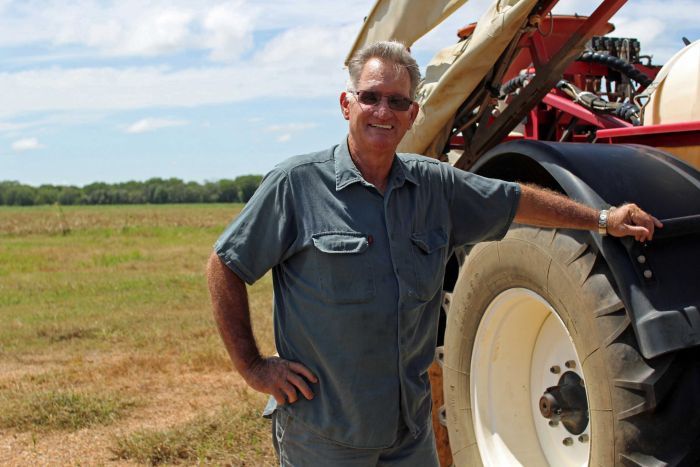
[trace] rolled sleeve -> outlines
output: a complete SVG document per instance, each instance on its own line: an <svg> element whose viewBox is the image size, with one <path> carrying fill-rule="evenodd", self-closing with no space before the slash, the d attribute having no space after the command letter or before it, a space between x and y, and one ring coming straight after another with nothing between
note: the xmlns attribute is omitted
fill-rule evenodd
<svg viewBox="0 0 700 467"><path fill-rule="evenodd" d="M214 250L223 262L246 283L251 284L255 282L274 266L280 263L287 255L296 237L296 229L294 217L293 202L288 176L283 170L275 169L265 176L260 186L239 215L225 230L214 245Z"/></svg>
<svg viewBox="0 0 700 467"><path fill-rule="evenodd" d="M465 171L450 168L450 175L452 191L450 195L450 213L453 229L453 244L459 245L475 244L484 241L500 240L510 227L516 213L520 195L520 188L518 184L484 177Z"/></svg>

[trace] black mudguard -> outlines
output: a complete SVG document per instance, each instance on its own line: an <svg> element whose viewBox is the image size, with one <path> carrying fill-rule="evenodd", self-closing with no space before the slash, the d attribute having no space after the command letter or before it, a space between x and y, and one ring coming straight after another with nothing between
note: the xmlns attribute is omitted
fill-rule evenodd
<svg viewBox="0 0 700 467"><path fill-rule="evenodd" d="M597 209L633 202L666 223L665 229L658 230L653 241L641 244L631 239L618 239L591 232L591 245L600 251L608 265L627 310L644 357L649 358L673 351L700 345L700 212L700 172L670 155L652 147L637 145L601 145L578 143L557 143L523 140L500 144L483 156L471 170L477 174L514 181L534 183L554 189Z"/></svg>

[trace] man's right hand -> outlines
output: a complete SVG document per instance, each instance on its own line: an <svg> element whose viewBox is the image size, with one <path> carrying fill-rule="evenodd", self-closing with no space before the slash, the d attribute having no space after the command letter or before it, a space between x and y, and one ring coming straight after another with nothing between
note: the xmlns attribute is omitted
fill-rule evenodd
<svg viewBox="0 0 700 467"><path fill-rule="evenodd" d="M317 383L318 379L311 371L302 364L277 357L271 357L257 359L243 375L247 383L255 390L272 395L276 400L278 404L293 403L298 399L297 390L299 390L306 399L310 400L315 396L307 382Z"/></svg>
<svg viewBox="0 0 700 467"><path fill-rule="evenodd" d="M298 399L297 390L301 391L305 398L311 400L314 396L307 382L318 383L316 376L302 364L275 357L265 358L261 357L254 338L252 330L246 285L219 257L216 252L212 252L207 269L207 275L215 320L225 346L236 369L253 389L273 395L279 404L293 403Z"/></svg>

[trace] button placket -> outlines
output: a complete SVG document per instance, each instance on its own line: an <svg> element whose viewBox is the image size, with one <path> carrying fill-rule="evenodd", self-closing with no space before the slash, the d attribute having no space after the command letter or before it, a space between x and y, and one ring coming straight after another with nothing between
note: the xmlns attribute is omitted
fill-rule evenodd
<svg viewBox="0 0 700 467"><path fill-rule="evenodd" d="M410 297L410 290L405 279L401 275L403 270L404 277L410 270L410 265L405 262L410 258L410 250L406 247L408 240L408 236L402 236L400 232L401 218L395 201L396 197L394 190L389 189L384 201L385 224L390 244L390 254L399 292L399 296L396 307L397 317L397 342L399 384L401 388L400 404L402 417L410 430L415 430L415 425L411 419L407 393L404 383L406 376L405 367L406 339L404 329L404 324L402 318L408 305L402 297L406 292Z"/></svg>

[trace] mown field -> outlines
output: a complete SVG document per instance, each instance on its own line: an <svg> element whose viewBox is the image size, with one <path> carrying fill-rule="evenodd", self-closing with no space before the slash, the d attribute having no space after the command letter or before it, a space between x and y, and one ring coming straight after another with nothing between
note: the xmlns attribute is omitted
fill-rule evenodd
<svg viewBox="0 0 700 467"><path fill-rule="evenodd" d="M232 369L213 322L204 273L212 244L229 221L240 211L241 205L169 205L0 208L0 465L127 465L162 464L273 465L269 422L258 416L267 398L247 388ZM274 352L271 330L271 279L269 274L249 289L255 331L264 354Z"/></svg>

